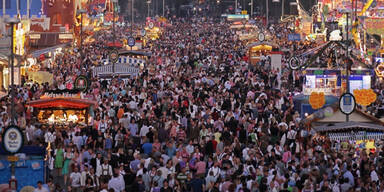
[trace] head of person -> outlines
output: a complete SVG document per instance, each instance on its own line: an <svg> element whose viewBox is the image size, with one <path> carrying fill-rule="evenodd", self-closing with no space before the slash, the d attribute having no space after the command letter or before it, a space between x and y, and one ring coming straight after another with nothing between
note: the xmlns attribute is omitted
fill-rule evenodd
<svg viewBox="0 0 384 192"><path fill-rule="evenodd" d="M38 181L37 183L37 187L38 189L42 189L42 181Z"/></svg>

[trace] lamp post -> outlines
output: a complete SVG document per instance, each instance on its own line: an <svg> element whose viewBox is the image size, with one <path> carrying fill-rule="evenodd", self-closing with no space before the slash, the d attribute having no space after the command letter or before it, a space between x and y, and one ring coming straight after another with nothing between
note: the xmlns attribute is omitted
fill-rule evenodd
<svg viewBox="0 0 384 192"><path fill-rule="evenodd" d="M282 1L282 11L281 18L282 20L284 15L285 9L285 1L284 0L280 0Z"/></svg>
<svg viewBox="0 0 384 192"><path fill-rule="evenodd" d="M233 14L237 14L237 8L238 4L237 0L235 0L235 13Z"/></svg>
<svg viewBox="0 0 384 192"><path fill-rule="evenodd" d="M163 0L162 3L163 3L162 8L163 8L162 11L162 15L164 18L165 14L165 0Z"/></svg>
<svg viewBox="0 0 384 192"><path fill-rule="evenodd" d="M130 28L132 29L130 29L131 33L132 38L133 36L133 32L134 18L134 0L132 0L131 7L131 24ZM131 52L132 50L132 45L131 47ZM134 37L135 39L136 41L136 37Z"/></svg>
<svg viewBox="0 0 384 192"><path fill-rule="evenodd" d="M253 14L253 0L251 0L250 7L250 12L251 10L250 16L252 20Z"/></svg>
<svg viewBox="0 0 384 192"><path fill-rule="evenodd" d="M269 0L266 0L266 26L268 29L269 17Z"/></svg>
<svg viewBox="0 0 384 192"><path fill-rule="evenodd" d="M350 77L350 72L352 65L353 64L348 61L350 60L347 60L346 65L346 79L347 87L346 85L347 91L346 89L347 93L350 93L350 80L349 75ZM349 12L347 12L346 15L346 35L347 47L347 51L346 55L348 59L350 55L349 54ZM349 122L349 115L346 115L346 122Z"/></svg>
<svg viewBox="0 0 384 192"><path fill-rule="evenodd" d="M79 9L77 12L78 15L79 13L81 17L81 21L79 22L81 22L80 27L81 25L80 34L80 54L81 62L83 62L83 13L86 13L87 11L83 9Z"/></svg>
<svg viewBox="0 0 384 192"><path fill-rule="evenodd" d="M10 25L11 27L11 47L10 60L9 64L11 69L11 99L12 97L11 104L11 125L14 125L15 121L15 96L14 77L14 41L13 43L14 35L14 26L19 23L20 23L20 20L16 18L10 18L6 20L6 23Z"/></svg>
<svg viewBox="0 0 384 192"><path fill-rule="evenodd" d="M134 17L134 0L132 0L131 7L131 35L133 35L133 31Z"/></svg>
<svg viewBox="0 0 384 192"><path fill-rule="evenodd" d="M20 20L16 18L10 18L5 21L5 22L10 25L11 29L11 48L10 59L11 61L9 62L11 69L11 125L14 125L15 123L15 94L14 75L14 45L13 41L14 37L14 26L19 23L20 23ZM12 162L11 165L11 180L15 180L15 162ZM11 191L16 191L15 189Z"/></svg>
<svg viewBox="0 0 384 192"><path fill-rule="evenodd" d="M113 6L113 23L112 27L113 41L113 47L115 44L115 37L116 39L115 32L115 7L117 0L112 0Z"/></svg>
<svg viewBox="0 0 384 192"><path fill-rule="evenodd" d="M150 17L150 6L151 0L147 0L147 17Z"/></svg>

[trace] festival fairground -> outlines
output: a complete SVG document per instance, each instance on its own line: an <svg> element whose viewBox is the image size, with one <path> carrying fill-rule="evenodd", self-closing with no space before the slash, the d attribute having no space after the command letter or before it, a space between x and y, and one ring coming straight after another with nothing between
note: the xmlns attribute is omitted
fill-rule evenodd
<svg viewBox="0 0 384 192"><path fill-rule="evenodd" d="M384 192L384 0L0 0L0 192Z"/></svg>

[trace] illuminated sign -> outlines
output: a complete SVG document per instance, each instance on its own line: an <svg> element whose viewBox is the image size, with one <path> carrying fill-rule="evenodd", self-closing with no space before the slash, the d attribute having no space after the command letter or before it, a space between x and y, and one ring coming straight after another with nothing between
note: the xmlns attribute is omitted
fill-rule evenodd
<svg viewBox="0 0 384 192"><path fill-rule="evenodd" d="M41 34L30 34L29 37L31 39L40 39L41 38Z"/></svg>
<svg viewBox="0 0 384 192"><path fill-rule="evenodd" d="M228 14L227 16L226 14L227 20L233 20L246 19L248 20L249 19L249 15L247 14Z"/></svg>
<svg viewBox="0 0 384 192"><path fill-rule="evenodd" d="M59 39L73 39L73 34L59 34Z"/></svg>

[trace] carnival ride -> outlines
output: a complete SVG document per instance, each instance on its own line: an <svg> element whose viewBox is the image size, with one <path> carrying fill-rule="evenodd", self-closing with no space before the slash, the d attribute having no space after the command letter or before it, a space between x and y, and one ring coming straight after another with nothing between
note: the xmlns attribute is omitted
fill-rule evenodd
<svg viewBox="0 0 384 192"><path fill-rule="evenodd" d="M357 15L357 6L355 10L356 15L355 20L352 24L351 34L353 39L352 40L346 39L348 40L335 39L329 38L329 42L327 42L307 51L307 52L295 56L290 58L289 63L289 67L293 70L301 70L305 69L314 63L315 59L316 61L324 51L332 49L329 55L337 58L341 50L346 53L345 56L349 56L354 61L361 64L366 66L369 68L375 67L367 64L366 60L368 60L367 54L365 52L366 47L362 45L361 39L359 31L363 32L375 42L376 44L381 45L381 44L373 35L368 33L366 28L364 27L362 19L366 14L368 10L377 9L377 4L376 0L369 0L363 4L365 5ZM376 52L378 52L381 46L376 46ZM330 34L334 33L336 31L332 31ZM312 55L311 58L307 56ZM352 10L353 12L353 5Z"/></svg>

